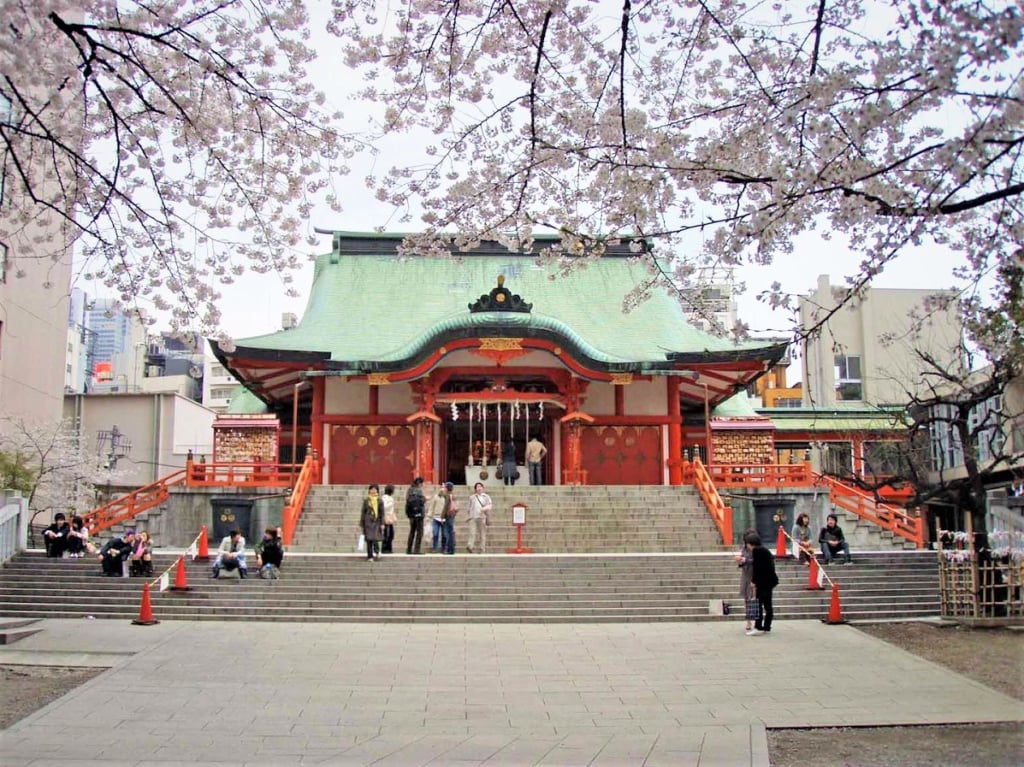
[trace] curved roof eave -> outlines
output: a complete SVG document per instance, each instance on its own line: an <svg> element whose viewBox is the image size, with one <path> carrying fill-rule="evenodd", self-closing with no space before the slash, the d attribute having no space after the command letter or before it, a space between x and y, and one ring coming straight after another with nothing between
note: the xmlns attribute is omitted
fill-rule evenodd
<svg viewBox="0 0 1024 767"><path fill-rule="evenodd" d="M677 369L680 364L700 364L748 361L774 363L784 355L787 347L783 344L741 347L723 350L705 350L698 352L666 352L663 359L627 359L606 354L590 345L566 324L554 318L541 315L488 312L452 317L437 323L404 347L394 351L387 360L332 360L330 353L321 351L285 350L240 346L228 356L243 356L250 359L313 364L324 369L355 375L398 371L417 366L428 358L434 349L452 341L468 338L509 336L545 340L561 346L579 362L593 369L614 372L656 373Z"/></svg>

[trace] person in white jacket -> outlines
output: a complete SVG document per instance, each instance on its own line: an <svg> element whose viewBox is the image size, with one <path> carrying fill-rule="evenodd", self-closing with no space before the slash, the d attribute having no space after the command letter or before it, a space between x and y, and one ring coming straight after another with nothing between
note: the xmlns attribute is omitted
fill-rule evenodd
<svg viewBox="0 0 1024 767"><path fill-rule="evenodd" d="M230 535L223 538L218 549L218 554L212 569L212 578L218 578L221 569L232 570L237 568L241 579L247 578L247 569L245 557L245 539L239 530L233 530Z"/></svg>
<svg viewBox="0 0 1024 767"><path fill-rule="evenodd" d="M492 498L484 492L484 485L478 481L474 486L474 494L470 497L468 514L469 520L469 528L468 549L469 553L485 553L486 547L486 527L488 523L488 516L493 507Z"/></svg>

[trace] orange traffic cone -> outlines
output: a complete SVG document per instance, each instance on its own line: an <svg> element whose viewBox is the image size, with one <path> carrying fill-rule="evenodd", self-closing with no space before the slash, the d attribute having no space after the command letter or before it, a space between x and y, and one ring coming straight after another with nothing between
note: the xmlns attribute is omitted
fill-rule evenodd
<svg viewBox="0 0 1024 767"><path fill-rule="evenodd" d="M210 560L207 528L204 524L201 528L198 547L197 559L204 561Z"/></svg>
<svg viewBox="0 0 1024 767"><path fill-rule="evenodd" d="M810 565L808 569L808 580L806 590L821 590L824 588L823 581L823 573L817 561L816 557L812 555L810 558Z"/></svg>
<svg viewBox="0 0 1024 767"><path fill-rule="evenodd" d="M838 584L833 583L832 587L831 600L828 616L824 621L827 625L845 624L847 621L843 619L841 610Z"/></svg>
<svg viewBox="0 0 1024 767"><path fill-rule="evenodd" d="M778 529L776 557L778 559L788 558L786 534L782 525L780 525Z"/></svg>
<svg viewBox="0 0 1024 767"><path fill-rule="evenodd" d="M174 586L171 586L171 590L176 591L184 591L192 589L187 584L184 557L179 557L177 563L177 567Z"/></svg>
<svg viewBox="0 0 1024 767"><path fill-rule="evenodd" d="M139 617L131 622L135 625L153 625L159 623L153 616L150 594L150 588L148 583L144 583L143 588L142 600L140 607Z"/></svg>

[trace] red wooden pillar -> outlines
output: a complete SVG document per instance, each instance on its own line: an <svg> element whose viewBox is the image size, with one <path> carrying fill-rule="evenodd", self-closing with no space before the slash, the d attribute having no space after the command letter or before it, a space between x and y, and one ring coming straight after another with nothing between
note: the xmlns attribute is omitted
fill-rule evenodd
<svg viewBox="0 0 1024 767"><path fill-rule="evenodd" d="M406 422L416 424L416 475L424 478L426 482L431 483L435 482L434 462L433 425L442 421L436 414L422 410L407 417Z"/></svg>
<svg viewBox="0 0 1024 767"><path fill-rule="evenodd" d="M668 435L668 451L669 485L681 485L683 481L682 460L682 437L681 426L682 420L679 395L680 383L678 378L670 376L666 378L668 412L669 416Z"/></svg>
<svg viewBox="0 0 1024 767"><path fill-rule="evenodd" d="M582 425L594 421L593 417L581 411L574 411L563 416L560 420L565 426L565 445L563 445L563 484L587 484L586 473L582 467L581 432Z"/></svg>
<svg viewBox="0 0 1024 767"><path fill-rule="evenodd" d="M311 421L311 443L318 456L326 455L324 440L324 423L323 423L325 403L326 379L322 377L312 378L313 394ZM318 484L323 482L323 461L319 461L316 480Z"/></svg>

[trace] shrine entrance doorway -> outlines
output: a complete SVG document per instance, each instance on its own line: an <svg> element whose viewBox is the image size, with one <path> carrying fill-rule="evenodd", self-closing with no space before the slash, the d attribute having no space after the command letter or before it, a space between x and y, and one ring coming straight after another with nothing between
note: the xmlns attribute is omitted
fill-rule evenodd
<svg viewBox="0 0 1024 767"><path fill-rule="evenodd" d="M565 406L555 384L549 380L534 378L518 380L486 378L465 378L449 381L436 398L435 412L442 420L439 450L442 480L469 486L481 481L487 486L500 485L503 481L497 477L497 470L502 462L502 446L511 439L515 443L516 460L520 475L516 484L529 484L525 458L526 443L535 435L547 446L549 452L544 462L544 484L553 484L556 476L557 460L554 440L559 418L565 413Z"/></svg>

